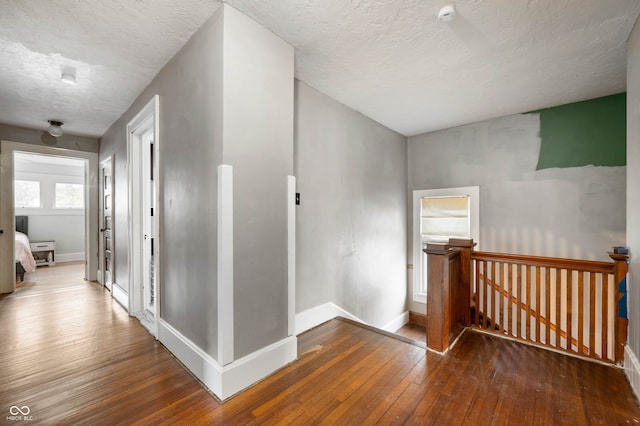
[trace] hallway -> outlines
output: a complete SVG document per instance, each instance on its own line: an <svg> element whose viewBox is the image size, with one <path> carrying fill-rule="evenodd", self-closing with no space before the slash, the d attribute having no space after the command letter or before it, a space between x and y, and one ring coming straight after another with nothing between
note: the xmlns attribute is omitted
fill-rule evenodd
<svg viewBox="0 0 640 426"><path fill-rule="evenodd" d="M162 418L169 424L179 423L184 413L194 410L211 410L221 405L174 358L165 348L154 340L135 318L130 318L98 283L83 281L83 264L62 264L52 267L41 267L25 277L25 281L13 294L0 296L0 330L3 337L0 347L0 362L3 382L0 386L0 424L4 422L11 406L28 407L33 420L30 424L109 424L156 423Z"/></svg>

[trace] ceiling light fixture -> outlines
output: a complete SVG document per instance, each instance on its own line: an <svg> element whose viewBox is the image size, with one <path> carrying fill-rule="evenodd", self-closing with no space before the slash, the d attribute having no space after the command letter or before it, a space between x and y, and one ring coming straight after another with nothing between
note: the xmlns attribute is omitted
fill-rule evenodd
<svg viewBox="0 0 640 426"><path fill-rule="evenodd" d="M63 72L60 79L66 83L72 84L76 84L76 79L74 74Z"/></svg>
<svg viewBox="0 0 640 426"><path fill-rule="evenodd" d="M47 130L50 135L55 137L59 137L63 135L63 131L61 127L64 123L60 121L54 120L49 120L47 121L51 124L50 125Z"/></svg>
<svg viewBox="0 0 640 426"><path fill-rule="evenodd" d="M455 6L454 4L450 4L441 8L438 14L438 20L441 22L445 23L449 23L454 20L456 16L456 11Z"/></svg>

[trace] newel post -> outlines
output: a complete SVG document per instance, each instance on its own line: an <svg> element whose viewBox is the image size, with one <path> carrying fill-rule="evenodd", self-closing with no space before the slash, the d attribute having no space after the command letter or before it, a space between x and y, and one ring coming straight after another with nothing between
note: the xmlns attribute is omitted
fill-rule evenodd
<svg viewBox="0 0 640 426"><path fill-rule="evenodd" d="M441 243L428 243L427 248L423 250L427 255L427 305L426 344L429 349L439 352L444 352L448 349L449 343L449 333L451 321L450 314L451 306L450 291L449 258L453 253L447 244Z"/></svg>
<svg viewBox="0 0 640 426"><path fill-rule="evenodd" d="M472 253L476 243L471 239L455 239L451 238L449 241L449 246L460 250L460 291L458 292L459 302L457 319L466 327L471 327L471 302L474 289L472 284L473 270L473 264L471 258Z"/></svg>
<svg viewBox="0 0 640 426"><path fill-rule="evenodd" d="M615 362L619 364L623 363L624 357L624 350L627 339L628 322L626 292L626 278L628 271L628 254L609 252L609 256L614 262L613 269L614 281L616 285L616 295L614 308L615 312L615 319L614 324L615 330L614 334L615 338Z"/></svg>

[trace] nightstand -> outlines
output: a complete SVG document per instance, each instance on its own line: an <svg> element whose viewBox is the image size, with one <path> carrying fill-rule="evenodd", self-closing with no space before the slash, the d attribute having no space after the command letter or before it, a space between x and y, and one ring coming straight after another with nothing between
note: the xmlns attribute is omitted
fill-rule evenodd
<svg viewBox="0 0 640 426"><path fill-rule="evenodd" d="M55 241L43 241L39 242L30 242L30 248L37 265L55 266Z"/></svg>

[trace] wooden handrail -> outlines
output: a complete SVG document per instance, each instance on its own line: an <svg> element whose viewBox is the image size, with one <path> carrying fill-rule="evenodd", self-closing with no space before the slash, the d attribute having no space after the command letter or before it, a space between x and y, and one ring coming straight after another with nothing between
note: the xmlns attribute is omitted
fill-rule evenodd
<svg viewBox="0 0 640 426"><path fill-rule="evenodd" d="M549 257L495 253L474 251L471 255L472 259L480 261L486 261L525 265L528 266L536 266L579 271L602 273L614 273L614 268L615 264L610 262L570 259L555 258Z"/></svg>

